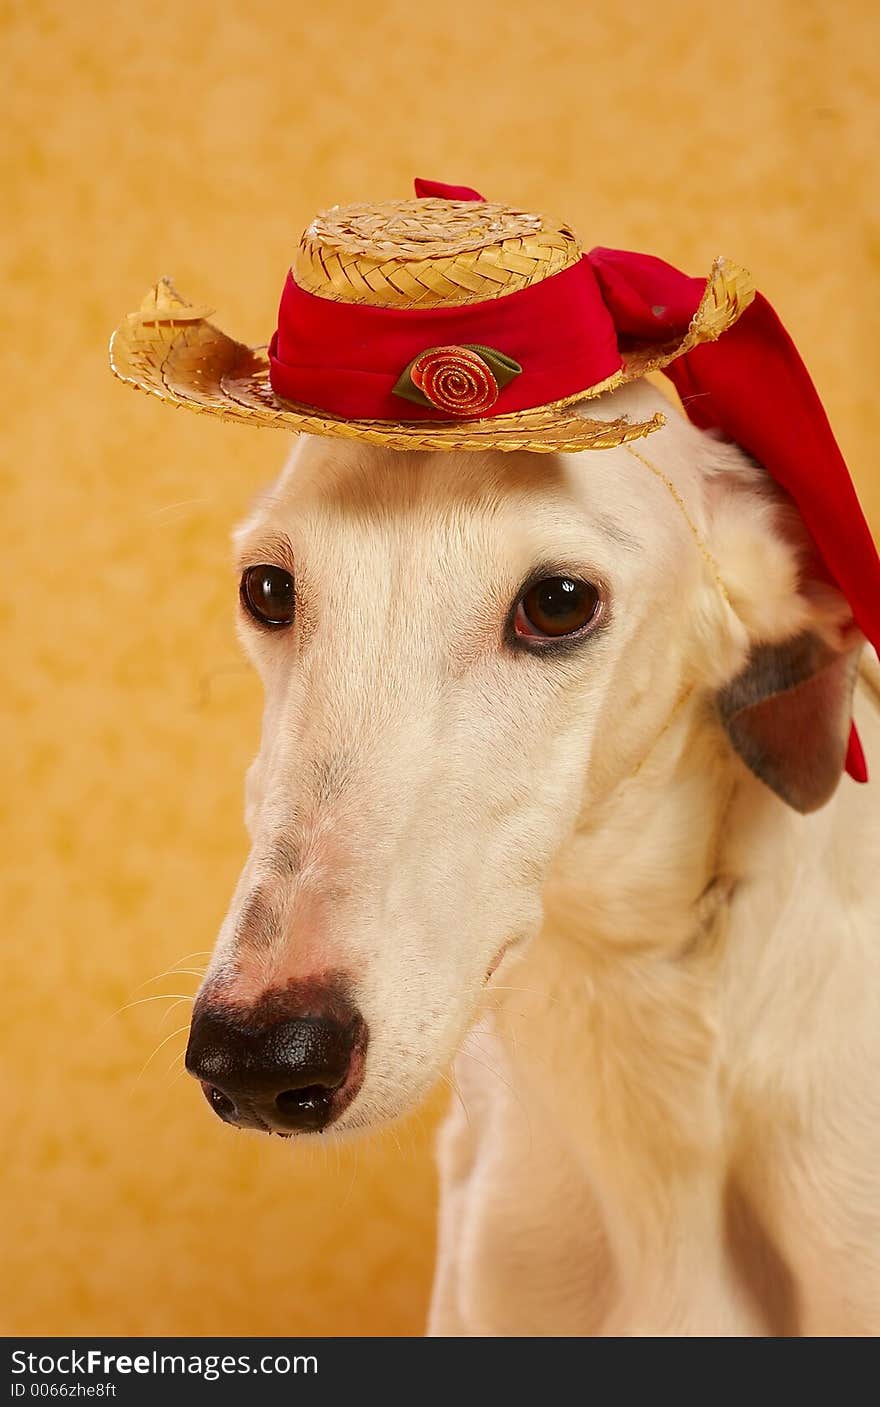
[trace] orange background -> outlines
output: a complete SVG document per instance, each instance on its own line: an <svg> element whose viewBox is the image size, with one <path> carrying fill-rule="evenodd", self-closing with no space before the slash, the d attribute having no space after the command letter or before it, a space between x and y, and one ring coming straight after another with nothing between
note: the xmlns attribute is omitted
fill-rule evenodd
<svg viewBox="0 0 880 1407"><path fill-rule="evenodd" d="M295 241L311 214L328 203L405 195L413 174L473 184L492 196L566 215L588 242L646 249L698 273L721 251L749 265L793 332L814 374L872 517L880 517L877 459L877 10L870 0L750 0L740 3L527 4L498 0L300 4L275 0L154 0L149 6L34 1L3 6L2 297L3 480L6 566L3 599L4 897L4 1332L102 1334L417 1334L422 1327L433 1252L432 1110L372 1142L304 1147L232 1133L215 1120L180 1067L184 1030L147 1057L185 1021L188 1007L155 1000L112 1014L139 997L194 991L195 975L154 976L212 942L243 857L242 779L258 735L259 686L240 664L233 635L228 531L283 459L284 439L172 411L113 382L105 366L108 332L160 273L172 273L184 294L218 307L222 325L245 340L266 341Z"/></svg>

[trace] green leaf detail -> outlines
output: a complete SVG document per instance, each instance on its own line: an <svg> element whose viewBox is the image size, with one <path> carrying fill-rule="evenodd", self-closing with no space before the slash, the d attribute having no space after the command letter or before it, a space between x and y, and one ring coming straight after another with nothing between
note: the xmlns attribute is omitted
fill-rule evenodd
<svg viewBox="0 0 880 1407"><path fill-rule="evenodd" d="M410 374L411 369L418 357L413 357L398 379L392 391L393 395L405 399L418 405L431 406L431 402L417 386L412 382Z"/></svg>
<svg viewBox="0 0 880 1407"><path fill-rule="evenodd" d="M486 363L492 371L501 389L523 371L522 366L512 358L494 348L475 344L466 344L468 349L476 352Z"/></svg>

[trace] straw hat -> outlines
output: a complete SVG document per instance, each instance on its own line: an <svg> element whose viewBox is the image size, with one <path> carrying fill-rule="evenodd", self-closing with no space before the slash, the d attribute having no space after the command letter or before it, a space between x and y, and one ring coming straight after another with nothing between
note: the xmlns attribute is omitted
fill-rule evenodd
<svg viewBox="0 0 880 1407"><path fill-rule="evenodd" d="M119 379L177 405L240 423L363 440L399 449L493 449L547 452L612 447L647 434L664 422L659 414L646 422L588 418L585 402L667 364L731 327L754 296L747 273L719 258L705 283L692 281L698 291L685 316L658 305L651 338L632 339L609 305L606 250L586 255L566 223L487 200L464 188L416 182L417 199L335 207L317 217L305 231L282 293L277 329L268 347L251 348L229 337L210 321L210 309L182 299L168 279L161 279L112 335L110 366Z"/></svg>

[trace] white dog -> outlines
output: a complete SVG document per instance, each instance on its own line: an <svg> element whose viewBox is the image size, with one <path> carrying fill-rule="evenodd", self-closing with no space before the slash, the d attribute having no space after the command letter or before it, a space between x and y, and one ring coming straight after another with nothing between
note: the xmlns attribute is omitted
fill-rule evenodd
<svg viewBox="0 0 880 1407"><path fill-rule="evenodd" d="M864 672L854 706L874 785L840 779L861 642L843 598L818 579L802 527L759 468L673 413L664 428L635 446L569 455L392 452L340 440L302 438L280 480L238 534L242 635L267 689L262 747L248 778L247 817L253 844L195 1011L188 1063L222 1118L268 1130L371 1128L413 1107L456 1057L453 1107L441 1137L441 1235L430 1325L432 1335L843 1335L880 1333L880 1090L878 1050L880 718ZM644 381L590 404L591 413L646 419L666 401Z"/></svg>

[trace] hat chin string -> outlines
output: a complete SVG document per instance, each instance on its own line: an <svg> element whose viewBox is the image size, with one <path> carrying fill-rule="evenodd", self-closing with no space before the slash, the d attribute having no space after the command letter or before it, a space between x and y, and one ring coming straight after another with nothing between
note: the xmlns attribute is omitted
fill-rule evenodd
<svg viewBox="0 0 880 1407"><path fill-rule="evenodd" d="M706 543L691 515L683 498L668 475L642 453L630 444L622 446L629 455L639 463L660 482L670 495L684 520L700 554L714 580L721 598L737 620L739 620L722 577L717 560ZM692 682L683 684L664 723L652 739L627 776L628 781L637 776L669 733L694 693L695 686Z"/></svg>
<svg viewBox="0 0 880 1407"><path fill-rule="evenodd" d="M733 607L716 559L708 547L695 524L683 499L671 479L657 466L630 444L624 446L627 453L641 464L662 483L673 499L685 521L699 551L711 574L726 605L733 611Z"/></svg>

